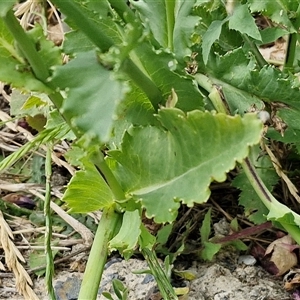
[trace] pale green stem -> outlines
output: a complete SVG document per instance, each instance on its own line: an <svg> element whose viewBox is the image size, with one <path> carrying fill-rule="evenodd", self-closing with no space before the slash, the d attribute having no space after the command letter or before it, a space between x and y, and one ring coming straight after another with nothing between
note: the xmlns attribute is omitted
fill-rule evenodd
<svg viewBox="0 0 300 300"><path fill-rule="evenodd" d="M199 85L207 91L210 92L208 96L215 108L217 112L222 112L220 113L228 114L229 113L225 105L221 96L221 91L219 90L218 89L216 85L214 85L208 77L200 73L198 73L194 75L194 77L198 84Z"/></svg>
<svg viewBox="0 0 300 300"><path fill-rule="evenodd" d="M295 223L300 224L300 216L295 213L287 207L278 201L270 192L261 179L257 173L255 168L249 159L250 158L246 158L241 164L246 175L253 188L263 203L268 209L270 211L278 211L278 215L284 215L284 211L287 215L289 213L293 215ZM293 238L300 246L300 230L298 226L291 224L286 223L283 221L278 221Z"/></svg>
<svg viewBox="0 0 300 300"><path fill-rule="evenodd" d="M167 25L167 35L168 43L168 47L172 52L174 49L173 40L173 36L175 20L174 9L175 11L175 1L173 0L165 0L166 13Z"/></svg>
<svg viewBox="0 0 300 300"><path fill-rule="evenodd" d="M107 260L108 250L108 244L114 234L121 215L115 212L113 207L105 209L104 208L101 218L89 256L84 275L79 295L77 300L95 300L97 297L98 290L105 264Z"/></svg>
<svg viewBox="0 0 300 300"><path fill-rule="evenodd" d="M289 213L293 215L295 223L300 225L300 216L295 213L287 207L278 201L276 199L271 193L265 185L257 173L255 168L252 164L249 158L245 158L241 165L247 177L253 188L263 203L274 216L279 215L289 214ZM198 84L205 89L211 94L210 98L215 108L218 112L222 112L227 111L226 106L221 97L213 94L214 97L211 97L212 95L214 86L211 82L209 78L202 74L196 74L195 78ZM278 222L293 238L300 246L300 230L298 226L291 224L289 224L279 220Z"/></svg>

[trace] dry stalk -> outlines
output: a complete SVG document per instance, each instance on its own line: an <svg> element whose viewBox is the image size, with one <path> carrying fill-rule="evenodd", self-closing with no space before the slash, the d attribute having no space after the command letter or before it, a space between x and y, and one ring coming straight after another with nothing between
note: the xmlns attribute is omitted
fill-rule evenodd
<svg viewBox="0 0 300 300"><path fill-rule="evenodd" d="M20 261L25 262L25 260L13 242L13 234L9 226L6 222L1 211L0 212L0 241L4 250L5 256L5 261L7 266L9 270L13 271L15 277L16 283L16 288L19 293L23 295L25 299L35 300L39 300L39 299L31 287L32 281L30 277L20 262Z"/></svg>

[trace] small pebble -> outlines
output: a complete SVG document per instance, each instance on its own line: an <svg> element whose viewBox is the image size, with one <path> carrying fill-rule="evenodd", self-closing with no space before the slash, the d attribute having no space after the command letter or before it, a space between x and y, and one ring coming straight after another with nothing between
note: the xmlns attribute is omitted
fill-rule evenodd
<svg viewBox="0 0 300 300"><path fill-rule="evenodd" d="M240 264L244 264L248 266L252 266L256 264L257 260L251 255L241 255L240 257L239 255L238 262Z"/></svg>

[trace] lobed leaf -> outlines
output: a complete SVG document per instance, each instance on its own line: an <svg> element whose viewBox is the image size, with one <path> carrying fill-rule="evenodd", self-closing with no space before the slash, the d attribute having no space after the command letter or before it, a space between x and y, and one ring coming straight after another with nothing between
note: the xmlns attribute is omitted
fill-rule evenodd
<svg viewBox="0 0 300 300"><path fill-rule="evenodd" d="M52 79L52 83L61 89L66 91L67 96L63 104L62 109L63 113L70 119L72 119L74 126L84 133L89 140L95 139L99 141L104 142L108 140L111 132L115 110L118 104L123 98L126 92L126 83L122 83L114 78L112 72L107 70L98 63L94 50L89 52L79 53L77 57L64 66L58 67L54 70L54 74Z"/></svg>
<svg viewBox="0 0 300 300"><path fill-rule="evenodd" d="M114 204L114 200L113 195L110 189L105 181L97 170L95 166L91 164L85 164L85 169L76 172L69 183L66 191L63 196L62 200L67 203L69 208L71 212L80 213L86 213L94 211L105 208L109 208Z"/></svg>
<svg viewBox="0 0 300 300"><path fill-rule="evenodd" d="M115 174L129 198L133 197L137 201L145 208L148 219L154 217L156 222L172 222L176 217L180 202L191 206L195 203L202 203L208 200L210 194L209 185L214 180L221 182L226 179L226 173L234 168L236 161L242 161L248 154L249 146L259 142L262 128L262 124L254 114L246 114L243 119L239 116L230 116L222 114L212 114L208 112L193 111L186 114L180 110L174 108L159 110L158 119L163 127L154 127L134 128L125 134L122 145L122 149L109 152L112 167Z"/></svg>
<svg viewBox="0 0 300 300"><path fill-rule="evenodd" d="M216 55L215 57L211 56L206 69L212 82L218 85L222 90L232 112L237 110L240 114L247 110L251 105L255 104L257 108L263 108L263 104L262 99L266 102L281 102L296 109L300 109L299 101L300 91L297 85L297 77L289 75L271 66L264 66L261 70L257 70L253 61L245 56L243 50L239 48L223 56Z"/></svg>
<svg viewBox="0 0 300 300"><path fill-rule="evenodd" d="M176 73L177 62L172 53L165 51L156 51L152 49L151 45L144 43L136 49L145 70L154 82L162 91L163 95L166 100L171 93L173 87L178 97L177 107L185 111L189 111L195 109L203 109L204 106L203 97L199 91L197 84L184 74L182 76L183 68ZM165 102L160 104L165 105Z"/></svg>
<svg viewBox="0 0 300 300"><path fill-rule="evenodd" d="M202 48L202 52L204 64L207 64L208 60L208 57L212 46L215 41L219 39L221 33L222 27L225 21L223 20L216 20L212 22L207 30L203 36Z"/></svg>
<svg viewBox="0 0 300 300"><path fill-rule="evenodd" d="M234 11L232 16L229 19L229 29L232 29L241 32L242 34L246 34L251 37L257 40L261 40L261 37L258 29L255 23L254 19L248 9L247 4L243 4L245 5L240 5L236 7Z"/></svg>

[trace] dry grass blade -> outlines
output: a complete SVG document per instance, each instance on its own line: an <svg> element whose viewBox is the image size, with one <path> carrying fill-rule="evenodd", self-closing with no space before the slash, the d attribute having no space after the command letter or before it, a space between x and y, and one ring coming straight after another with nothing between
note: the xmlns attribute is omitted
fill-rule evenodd
<svg viewBox="0 0 300 300"><path fill-rule="evenodd" d="M93 234L87 227L71 216L55 203L51 201L50 205L51 209L55 212L67 223L76 231L80 234L84 241L84 244L87 246L91 245L93 241L94 236ZM40 193L36 191L31 189L32 190L27 190L31 193L37 197L38 197L44 201L45 197Z"/></svg>
<svg viewBox="0 0 300 300"><path fill-rule="evenodd" d="M25 138L29 141L33 141L34 137L28 130L21 127L12 122L12 118L6 113L4 111L0 110L0 120L4 122L7 127L14 132L18 132L22 133ZM67 169L70 173L72 176L75 172L75 169L69 164L63 160L57 157L55 153L53 151L52 156L52 158L53 162L57 164L58 166L62 166ZM46 152L47 148L44 144L39 146Z"/></svg>
<svg viewBox="0 0 300 300"><path fill-rule="evenodd" d="M19 251L14 244L12 240L13 238L13 234L10 228L6 222L1 211L0 212L0 241L4 250L6 264L9 270L13 271L16 281L16 288L19 293L23 295L25 299L38 300L39 299L32 289L30 285L33 285L30 277L22 265L19 260L25 261L22 255Z"/></svg>
<svg viewBox="0 0 300 300"><path fill-rule="evenodd" d="M297 201L299 204L300 202L300 197L299 197L297 188L295 186L288 177L283 171L281 166L279 162L275 156L267 145L264 145L266 151L271 159L273 165L279 177L281 177L286 184L288 189L292 195Z"/></svg>

